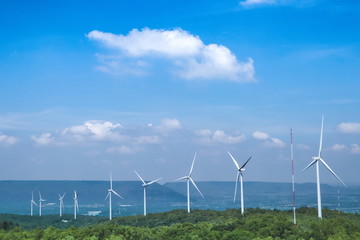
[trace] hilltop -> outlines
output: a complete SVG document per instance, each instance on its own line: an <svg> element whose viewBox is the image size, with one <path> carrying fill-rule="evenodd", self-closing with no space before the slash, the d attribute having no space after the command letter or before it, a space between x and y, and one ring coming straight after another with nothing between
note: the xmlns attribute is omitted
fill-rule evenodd
<svg viewBox="0 0 360 240"><path fill-rule="evenodd" d="M78 220L70 222L68 227L62 230L51 219L60 221L60 217L46 216L42 218L26 216L6 215L0 215L0 223L2 227L6 226L8 230L0 230L0 239L57 239L116 240L125 239L129 240L148 239L215 239L270 239L360 239L360 215L347 213L324 209L324 220L317 219L316 209L310 208L300 208L297 212L298 225L294 227L292 221L292 211L287 211L256 209L247 209L243 217L237 209L229 209L224 211L204 210L195 210L189 214L183 210L176 210L162 213L150 214L146 217L140 216L117 217L110 221L100 217L83 216ZM36 221L49 222L43 226ZM30 230L23 230L16 225ZM10 216L14 222L9 222Z"/></svg>

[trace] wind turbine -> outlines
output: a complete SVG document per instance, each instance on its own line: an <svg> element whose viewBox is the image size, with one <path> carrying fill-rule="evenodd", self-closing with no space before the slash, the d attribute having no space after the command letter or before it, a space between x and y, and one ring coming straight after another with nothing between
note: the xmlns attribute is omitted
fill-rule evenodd
<svg viewBox="0 0 360 240"><path fill-rule="evenodd" d="M78 196L76 191L74 191L74 218L75 220L77 216L77 212L79 212L78 200Z"/></svg>
<svg viewBox="0 0 360 240"><path fill-rule="evenodd" d="M108 189L108 193L105 199L106 200L109 196L109 220L112 220L112 193L116 195L122 199L124 198L122 197L116 192L112 189L112 175L110 171L110 189Z"/></svg>
<svg viewBox="0 0 360 240"><path fill-rule="evenodd" d="M181 180L186 179L187 183L187 209L189 214L190 212L190 193L189 189L190 185L190 181L200 194L203 198L205 198L204 197L195 183L191 177L196 156L196 151L195 153L190 170L189 175L176 179L177 180Z"/></svg>
<svg viewBox="0 0 360 240"><path fill-rule="evenodd" d="M39 192L39 216L41 216L42 212L42 202L45 202L47 200L43 199L42 198L40 191Z"/></svg>
<svg viewBox="0 0 360 240"><path fill-rule="evenodd" d="M240 168L239 165L235 159L228 150L229 157L230 156L234 163L236 167L238 172L237 173L235 184L234 201L235 202L237 190L237 184L240 180L240 192L241 210L241 214L244 214L244 206L243 189L243 173L241 172L245 171L245 167L248 162L249 162L252 157L252 155Z"/></svg>
<svg viewBox="0 0 360 240"><path fill-rule="evenodd" d="M35 203L33 196L33 191L32 193L32 197L30 201L31 205L31 216L33 216L33 205L39 206Z"/></svg>
<svg viewBox="0 0 360 240"><path fill-rule="evenodd" d="M60 218L62 216L62 212L64 208L63 201L63 199L66 194L65 192L62 196L59 194L57 195L59 195L60 207Z"/></svg>
<svg viewBox="0 0 360 240"><path fill-rule="evenodd" d="M323 124L324 116L322 116L321 129L320 138L320 142L318 156L316 157L312 157L313 160L310 163L302 172L306 170L312 166L312 165L316 164L316 168L317 186L317 192L318 212L318 217L321 218L322 218L321 196L320 187L319 167L319 162L320 162L338 179L346 188L346 185L336 174L321 157L322 150L322 146L323 128Z"/></svg>
<svg viewBox="0 0 360 240"><path fill-rule="evenodd" d="M148 186L160 180L162 178L159 178L155 180L151 181L147 183L146 183L136 171L134 171L139 178L142 182L143 183L142 185L144 189L144 216L146 216L146 192L147 186Z"/></svg>

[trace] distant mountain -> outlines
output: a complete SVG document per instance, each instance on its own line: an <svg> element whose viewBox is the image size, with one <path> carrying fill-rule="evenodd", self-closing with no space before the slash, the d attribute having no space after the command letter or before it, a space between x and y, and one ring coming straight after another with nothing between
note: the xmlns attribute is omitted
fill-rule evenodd
<svg viewBox="0 0 360 240"><path fill-rule="evenodd" d="M247 195L265 195L272 194L283 195L287 195L291 196L292 190L292 183L268 182L257 182L249 181L244 183L244 190ZM196 183L203 195L209 197L226 197L230 196L234 194L235 186L235 182L221 181L198 181ZM298 195L309 194L316 194L316 183L296 183L295 186L296 192ZM184 182L169 182L162 185L186 196L186 186ZM338 187L325 184L321 184L321 189L322 193L327 194L337 194ZM360 193L360 187L351 187L347 188L343 187L340 187L342 193L346 192L347 193L356 191ZM194 187L191 186L190 192L192 196L198 197L200 196ZM239 190L239 184L238 186L238 192Z"/></svg>
<svg viewBox="0 0 360 240"><path fill-rule="evenodd" d="M32 191L34 195L34 201L37 203L39 199L39 190L44 200L46 198L44 215L47 211L53 214L57 212L59 200L58 194L66 193L64 200L65 208L69 208L69 213L73 204L74 190L78 192L78 200L81 208L88 208L88 210L98 210L107 211L108 201L104 201L109 187L109 182L105 181L0 181L0 213L18 213L23 214L24 211L28 212ZM140 214L143 201L143 189L140 181L113 181L113 189L125 199L121 199L116 196L113 197L113 206L135 206ZM155 183L147 188L147 198L150 212L152 205L160 205L165 202L175 202L184 201L186 196L162 185ZM126 211L122 209L118 211Z"/></svg>
<svg viewBox="0 0 360 240"><path fill-rule="evenodd" d="M0 213L29 214L30 206L31 192L34 191L34 201L38 202L40 190L43 198L47 200L44 207L43 214L57 214L59 210L58 194L67 193L64 199L65 213L72 214L73 210L73 191L77 190L80 209L80 214L87 214L91 211L101 211L100 215L108 215L108 203L105 199L110 183L106 181L0 181ZM244 182L244 189L245 207L272 209L288 209L292 204L292 183L260 182ZM211 181L198 181L197 185L205 197L203 199L192 185L190 189L192 209L206 209L223 210L229 208L239 208L239 190L235 203L233 199L235 182ZM148 187L147 196L148 212L162 212L177 209L186 209L186 182L169 182L162 185L156 183ZM113 181L113 189L125 198L123 199L113 196L113 216L118 216L142 214L143 208L143 189L140 181ZM332 209L337 209L339 202L343 211L360 212L360 187L340 187L340 201L338 202L338 187L325 184L321 184L323 206ZM295 184L297 206L304 206L315 207L317 203L316 196L316 183ZM36 206L34 213L38 211Z"/></svg>

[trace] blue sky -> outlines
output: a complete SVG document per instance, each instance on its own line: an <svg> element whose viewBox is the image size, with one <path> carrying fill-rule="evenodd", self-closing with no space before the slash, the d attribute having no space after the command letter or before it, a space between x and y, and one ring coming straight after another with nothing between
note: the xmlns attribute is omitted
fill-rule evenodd
<svg viewBox="0 0 360 240"><path fill-rule="evenodd" d="M359 184L360 148L359 78L360 74L360 4L356 1L336 1L249 0L241 1L38 1L31 3L24 1L0 2L0 162L0 179L93 179L106 180L111 169L115 180L136 180L135 169L146 178L162 177L166 182L187 174L195 150L198 154L193 179L231 181L235 180L236 170L226 151L230 151L241 163L252 155L244 180L286 182L291 180L289 134L289 129L293 128L296 179L300 182L315 182L315 169L299 173L318 152L321 115L325 116L323 157L336 173L348 184ZM323 183L337 183L336 179L322 167L321 178Z"/></svg>

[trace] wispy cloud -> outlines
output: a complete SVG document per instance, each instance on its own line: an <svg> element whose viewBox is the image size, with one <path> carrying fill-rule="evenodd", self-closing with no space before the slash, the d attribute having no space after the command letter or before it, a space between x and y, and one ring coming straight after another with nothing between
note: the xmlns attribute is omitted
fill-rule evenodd
<svg viewBox="0 0 360 240"><path fill-rule="evenodd" d="M198 130L194 132L197 137L199 138L196 140L202 144L222 143L225 144L233 144L241 142L245 140L246 136L243 134L239 134L233 135L225 133L225 131L221 130L212 131L208 129L204 129L202 130Z"/></svg>
<svg viewBox="0 0 360 240"><path fill-rule="evenodd" d="M286 144L278 138L271 137L269 134L259 131L254 131L252 135L254 139L261 140L263 141L263 146L269 148L282 148L286 146Z"/></svg>
<svg viewBox="0 0 360 240"><path fill-rule="evenodd" d="M347 152L353 154L360 154L360 146L357 144L350 144L349 146L342 144L335 144L329 149L336 152Z"/></svg>
<svg viewBox="0 0 360 240"><path fill-rule="evenodd" d="M344 122L340 124L339 124L337 128L338 128L338 130L342 133L360 133L360 123L352 122Z"/></svg>
<svg viewBox="0 0 360 240"><path fill-rule="evenodd" d="M50 133L44 133L39 136L34 136L36 135L31 136L31 138L36 144L36 145L40 146L53 145L62 145L62 143L57 141L54 136Z"/></svg>
<svg viewBox="0 0 360 240"><path fill-rule="evenodd" d="M0 145L10 146L16 144L18 141L18 139L12 136L8 136L4 134L0 133Z"/></svg>
<svg viewBox="0 0 360 240"><path fill-rule="evenodd" d="M246 1L242 1L241 0L240 5L247 7L251 6L264 5L269 5L276 4L276 0L244 0Z"/></svg>
<svg viewBox="0 0 360 240"><path fill-rule="evenodd" d="M342 144L334 144L330 149L333 151L343 151L348 149L346 145Z"/></svg>
<svg viewBox="0 0 360 240"><path fill-rule="evenodd" d="M116 147L111 147L107 148L106 152L110 153L127 154L133 154L140 151L142 149L138 147L134 147L123 145Z"/></svg>
<svg viewBox="0 0 360 240"><path fill-rule="evenodd" d="M165 61L170 64L170 73L180 78L190 80L227 80L239 82L251 82L255 81L254 75L255 71L253 59L249 58L246 62L240 62L232 51L223 45L213 44L204 44L199 36L193 35L188 32L181 29L168 30L143 28L142 30L134 29L129 32L128 35L114 34L95 30L88 33L87 37L91 40L99 42L105 47L113 51L110 55L98 55L102 65L98 67L99 70L110 73L117 73L121 68L121 72L134 75L143 75L152 70L156 64L151 63L158 61Z"/></svg>
<svg viewBox="0 0 360 240"><path fill-rule="evenodd" d="M351 148L350 152L356 154L360 154L360 146L357 144L351 144L350 147Z"/></svg>

